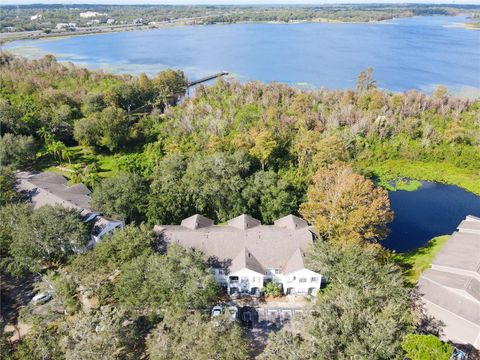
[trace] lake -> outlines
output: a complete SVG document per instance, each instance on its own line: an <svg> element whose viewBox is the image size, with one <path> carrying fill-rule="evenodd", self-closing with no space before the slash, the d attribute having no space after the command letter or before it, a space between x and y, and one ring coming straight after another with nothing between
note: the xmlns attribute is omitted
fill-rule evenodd
<svg viewBox="0 0 480 360"><path fill-rule="evenodd" d="M472 193L455 186L428 182L423 182L422 186L416 191L395 191L389 193L391 207L394 212L394 219L390 226L391 234L382 244L387 248L401 252L415 249L424 245L429 239L441 235L451 234L466 215L474 215L480 217L480 197Z"/></svg>
<svg viewBox="0 0 480 360"><path fill-rule="evenodd" d="M47 53L54 54L61 61L71 61L92 68L100 68L119 73L125 72L153 74L168 67L182 69L192 80L224 70L229 72L241 81L258 80L265 82L275 81L304 87L355 88L358 72L372 66L379 87L395 91L414 89L430 92L439 84L447 86L453 93L472 96L480 94L480 31L464 29L465 16L433 16L394 19L386 22L365 24L351 23L252 24L215 25L178 27L141 31L67 37L63 38L13 42L3 46L11 51L28 57L38 57Z"/></svg>

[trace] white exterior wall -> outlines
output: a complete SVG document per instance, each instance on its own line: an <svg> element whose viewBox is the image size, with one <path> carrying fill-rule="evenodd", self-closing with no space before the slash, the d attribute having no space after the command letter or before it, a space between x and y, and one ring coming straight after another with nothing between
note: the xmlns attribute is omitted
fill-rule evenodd
<svg viewBox="0 0 480 360"><path fill-rule="evenodd" d="M225 270L217 268L214 268L213 270L215 278L219 284L227 284L227 290L230 295L231 288L237 288L239 292L251 292L253 288L258 288L260 291L263 286L264 279L264 275L246 268L241 270L234 273L230 273L226 274ZM229 279L233 276L239 277L237 281L233 281Z"/></svg>
<svg viewBox="0 0 480 360"><path fill-rule="evenodd" d="M316 296L317 292L321 286L321 275L317 273L310 270L304 268L300 270L290 273L284 276L282 282L284 293L285 295L289 294L298 295L305 295L309 294L315 296Z"/></svg>
<svg viewBox="0 0 480 360"><path fill-rule="evenodd" d="M316 296L317 292L321 286L322 275L307 269L302 269L286 275L282 274L275 274L275 271L268 271L268 274L261 274L246 268L236 272L227 274L224 269L214 268L213 273L217 283L225 285L229 294L232 288L237 288L239 292L251 292L253 287L261 290L265 281L273 281L283 286L284 295L288 295L289 288L292 295L305 295L309 294ZM230 276L237 276L239 281L234 281L230 280Z"/></svg>

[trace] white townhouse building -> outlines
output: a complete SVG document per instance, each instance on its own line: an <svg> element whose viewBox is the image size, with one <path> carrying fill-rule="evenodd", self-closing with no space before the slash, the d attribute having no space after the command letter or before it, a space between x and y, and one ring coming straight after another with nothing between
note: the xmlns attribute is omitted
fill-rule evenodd
<svg viewBox="0 0 480 360"><path fill-rule="evenodd" d="M314 240L314 232L307 222L293 215L289 215L275 221L273 225L263 225L257 220L247 215L241 215L228 221L226 225L215 225L212 220L197 214L182 221L180 225L156 225L154 231L162 236L167 243L176 243L182 246L200 251L206 254L213 268L215 277L220 284L227 289L229 294L240 293L256 294L267 281L273 281L281 285L285 295L316 295L321 285L322 278L320 274L306 268L304 261L304 251Z"/></svg>
<svg viewBox="0 0 480 360"><path fill-rule="evenodd" d="M18 172L16 175L16 190L28 198L32 204L35 210L45 205L49 205L53 206L58 205L68 208L78 210L82 217L84 222L90 225L92 229L90 241L86 248L91 248L105 236L115 230L124 226L124 222L119 220L111 219L102 215L98 212L91 209L90 204L91 200L90 196L90 190L83 184L77 184L69 186L66 178L58 173L49 171L41 173L35 174L27 172Z"/></svg>

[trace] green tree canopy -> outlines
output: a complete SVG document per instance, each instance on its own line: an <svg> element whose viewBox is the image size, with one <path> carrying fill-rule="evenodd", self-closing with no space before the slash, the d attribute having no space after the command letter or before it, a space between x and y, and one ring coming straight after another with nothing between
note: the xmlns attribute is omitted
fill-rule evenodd
<svg viewBox="0 0 480 360"><path fill-rule="evenodd" d="M202 255L191 250L186 250L178 246L171 244L164 255L158 253L147 256L141 256L134 259L124 267L118 280L115 284L115 296L122 305L131 310L140 309L156 312L162 312L169 308L182 310L193 309L202 309L209 308L216 299L218 288L210 269Z"/></svg>
<svg viewBox="0 0 480 360"><path fill-rule="evenodd" d="M211 320L198 312L188 314L180 313L171 314L169 312L162 322L152 331L147 340L147 352L151 360L208 360L212 359L225 360L242 360L247 359L247 345L243 334L243 330L235 323L230 322L226 317L220 320Z"/></svg>
<svg viewBox="0 0 480 360"><path fill-rule="evenodd" d="M122 173L114 177L105 179L95 186L92 196L92 203L95 208L110 216L118 217L128 222L134 222L139 223L144 220L148 199L148 188L145 179L137 175L133 174Z"/></svg>
<svg viewBox="0 0 480 360"><path fill-rule="evenodd" d="M11 207L4 209L6 217L17 217L10 221L12 233L8 253L11 258L8 267L11 272L18 274L24 271L37 271L46 265L54 263L64 263L74 252L83 248L89 240L89 230L87 226L82 220L77 210L64 208L60 206L53 206L46 205L35 211L25 211L21 208Z"/></svg>
<svg viewBox="0 0 480 360"><path fill-rule="evenodd" d="M453 350L452 346L441 341L440 339L433 335L409 334L403 340L402 347L406 354L406 357L411 360L450 360Z"/></svg>

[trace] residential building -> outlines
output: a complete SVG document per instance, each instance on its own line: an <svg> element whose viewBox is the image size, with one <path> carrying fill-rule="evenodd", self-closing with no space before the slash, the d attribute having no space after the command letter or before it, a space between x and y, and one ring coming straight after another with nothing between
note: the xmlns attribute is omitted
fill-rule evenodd
<svg viewBox="0 0 480 360"><path fill-rule="evenodd" d="M267 281L273 281L280 284L285 295L316 295L321 286L322 276L306 267L304 260L304 253L306 249L314 240L314 233L306 221L295 216L289 215L275 221L273 225L263 225L256 219L244 214L228 221L226 225L215 225L212 220L197 214L182 221L180 225L156 225L153 230L164 238L167 243L174 243L203 252L208 257L217 281L226 288L229 294L240 293L257 294Z"/></svg>
<svg viewBox="0 0 480 360"><path fill-rule="evenodd" d="M58 30L65 29L75 29L76 27L76 23L59 23L54 27Z"/></svg>
<svg viewBox="0 0 480 360"><path fill-rule="evenodd" d="M27 197L32 204L35 210L45 205L49 205L54 206L59 205L68 208L78 210L84 221L92 227L91 239L86 248L91 248L105 236L115 230L124 226L124 222L119 220L115 220L101 215L100 212L91 209L90 190L83 184L77 184L69 186L66 178L58 173L48 171L38 174L34 174L27 172L20 172L16 174L16 189Z"/></svg>
<svg viewBox="0 0 480 360"><path fill-rule="evenodd" d="M88 12L84 12L80 13L80 17L83 18L89 18L101 16L105 16L107 14L101 13L90 11L86 11Z"/></svg>
<svg viewBox="0 0 480 360"><path fill-rule="evenodd" d="M457 229L432 261L431 267L423 272L418 282L418 287L426 313L440 321L444 324L443 333L443 338L458 344L470 344L480 350L480 218L469 215L459 225Z"/></svg>

